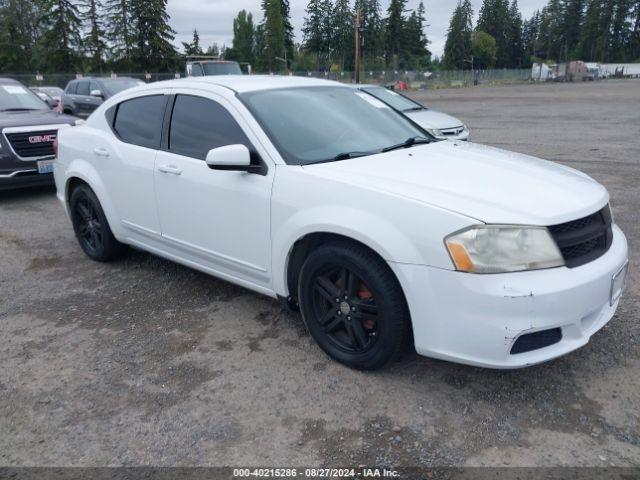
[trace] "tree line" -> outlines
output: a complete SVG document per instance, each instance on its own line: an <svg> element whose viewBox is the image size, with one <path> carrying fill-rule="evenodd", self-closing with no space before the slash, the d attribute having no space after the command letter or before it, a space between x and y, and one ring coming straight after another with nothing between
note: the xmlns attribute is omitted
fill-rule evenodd
<svg viewBox="0 0 640 480"><path fill-rule="evenodd" d="M125 71L172 71L184 62L173 45L175 32L170 28L166 0L0 0L0 69L7 73L100 72L108 70Z"/></svg>
<svg viewBox="0 0 640 480"><path fill-rule="evenodd" d="M536 11L530 19L523 20L516 0L484 0L480 10L477 25L473 25L474 14L470 0L459 0L451 18L444 51L443 67L447 69L494 68L527 68L536 61L559 62L575 60L598 62L629 62L640 61L640 0L550 0L542 10Z"/></svg>
<svg viewBox="0 0 640 480"><path fill-rule="evenodd" d="M290 25L288 0L262 0L262 21L256 25L252 12L240 11L233 23L233 46L225 51L225 58L234 59L252 64L259 71L279 71L283 69L333 71L350 71L354 69L355 59L355 28L357 11L361 14L360 28L362 47L363 67L369 69L399 68L404 69L425 68L430 62L431 57L425 32L426 22L426 11L422 1L416 10L407 11L406 0L392 0L384 15L379 0L356 0L353 4L348 0L310 0L307 6L302 32L303 38L301 44L293 44L293 30Z"/></svg>

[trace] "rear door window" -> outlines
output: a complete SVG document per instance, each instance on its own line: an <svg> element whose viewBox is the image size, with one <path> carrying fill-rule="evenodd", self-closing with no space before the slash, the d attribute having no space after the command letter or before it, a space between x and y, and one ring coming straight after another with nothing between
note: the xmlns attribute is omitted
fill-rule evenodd
<svg viewBox="0 0 640 480"><path fill-rule="evenodd" d="M67 86L66 93L68 94L72 94L72 95L77 93L77 88L78 82L72 82Z"/></svg>
<svg viewBox="0 0 640 480"><path fill-rule="evenodd" d="M220 104L212 100L200 97L188 95L177 95L172 116L169 138L169 150L174 153L190 157L204 160L210 150L218 147L237 144L242 144L253 150L250 142L231 114Z"/></svg>
<svg viewBox="0 0 640 480"><path fill-rule="evenodd" d="M148 148L156 149L160 148L163 119L167 100L167 96L163 95L153 95L149 96L141 97L125 101L119 104L115 117L113 129L122 141L128 143Z"/></svg>
<svg viewBox="0 0 640 480"><path fill-rule="evenodd" d="M83 95L88 96L90 92L89 91L89 82L87 81L82 81L78 83L77 92L78 95Z"/></svg>

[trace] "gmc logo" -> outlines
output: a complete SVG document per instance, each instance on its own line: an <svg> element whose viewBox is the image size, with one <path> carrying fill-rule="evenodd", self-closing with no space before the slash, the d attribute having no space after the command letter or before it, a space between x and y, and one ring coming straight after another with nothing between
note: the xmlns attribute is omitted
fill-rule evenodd
<svg viewBox="0 0 640 480"><path fill-rule="evenodd" d="M48 134L50 135L46 135L32 136L28 138L29 143L32 144L47 143L51 143L56 140L57 135L53 134Z"/></svg>

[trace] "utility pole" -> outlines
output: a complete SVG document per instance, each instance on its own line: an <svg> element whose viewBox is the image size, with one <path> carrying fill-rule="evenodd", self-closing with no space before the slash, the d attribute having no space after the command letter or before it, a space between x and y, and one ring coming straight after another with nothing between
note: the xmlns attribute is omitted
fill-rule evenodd
<svg viewBox="0 0 640 480"><path fill-rule="evenodd" d="M360 38L361 22L361 11L359 8L356 13L355 36L355 83L358 84L360 83L361 55L361 42Z"/></svg>

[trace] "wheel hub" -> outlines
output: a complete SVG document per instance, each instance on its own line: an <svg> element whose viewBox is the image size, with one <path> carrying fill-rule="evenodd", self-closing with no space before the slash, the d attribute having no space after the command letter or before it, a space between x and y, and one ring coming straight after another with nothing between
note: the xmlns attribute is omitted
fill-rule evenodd
<svg viewBox="0 0 640 480"><path fill-rule="evenodd" d="M339 306L339 311L344 315L349 315L351 312L351 308L350 304L346 301L342 301Z"/></svg>

